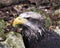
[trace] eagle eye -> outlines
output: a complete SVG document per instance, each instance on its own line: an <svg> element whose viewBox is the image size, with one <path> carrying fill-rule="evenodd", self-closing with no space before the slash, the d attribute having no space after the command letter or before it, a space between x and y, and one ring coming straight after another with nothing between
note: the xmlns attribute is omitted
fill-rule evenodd
<svg viewBox="0 0 60 48"><path fill-rule="evenodd" d="M25 18L29 20L31 18L29 17L27 18Z"/></svg>

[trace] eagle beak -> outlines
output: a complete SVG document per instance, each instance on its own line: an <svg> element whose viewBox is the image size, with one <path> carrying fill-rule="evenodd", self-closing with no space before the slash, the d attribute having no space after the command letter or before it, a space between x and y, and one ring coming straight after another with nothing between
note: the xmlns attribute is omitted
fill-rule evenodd
<svg viewBox="0 0 60 48"><path fill-rule="evenodd" d="M14 18L13 25L14 27L19 24L25 24L29 21L27 19L23 18L21 16L17 17L15 20Z"/></svg>

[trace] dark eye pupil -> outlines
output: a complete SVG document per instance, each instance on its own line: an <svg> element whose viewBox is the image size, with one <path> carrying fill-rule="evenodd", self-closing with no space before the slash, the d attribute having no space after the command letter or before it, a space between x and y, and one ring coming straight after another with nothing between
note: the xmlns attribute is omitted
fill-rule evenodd
<svg viewBox="0 0 60 48"><path fill-rule="evenodd" d="M31 18L25 18L29 20Z"/></svg>

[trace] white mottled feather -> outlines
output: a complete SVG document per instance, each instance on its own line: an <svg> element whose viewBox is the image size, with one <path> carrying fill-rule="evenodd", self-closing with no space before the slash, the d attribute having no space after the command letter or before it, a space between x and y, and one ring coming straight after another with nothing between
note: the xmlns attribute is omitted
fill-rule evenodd
<svg viewBox="0 0 60 48"><path fill-rule="evenodd" d="M35 12L26 12L19 15L20 16L24 18L30 17L35 19L39 19L39 18L43 19L43 17L39 14Z"/></svg>

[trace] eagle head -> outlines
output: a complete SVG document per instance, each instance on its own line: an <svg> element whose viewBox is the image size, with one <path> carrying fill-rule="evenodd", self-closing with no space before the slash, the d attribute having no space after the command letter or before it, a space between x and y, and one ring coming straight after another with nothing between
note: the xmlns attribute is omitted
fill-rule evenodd
<svg viewBox="0 0 60 48"><path fill-rule="evenodd" d="M16 18L15 18L13 22L13 26L15 26L19 24L24 24L29 26L30 24L34 25L33 24L37 25L40 24L44 25L45 24L45 20L43 16L35 12L26 12L21 14Z"/></svg>

